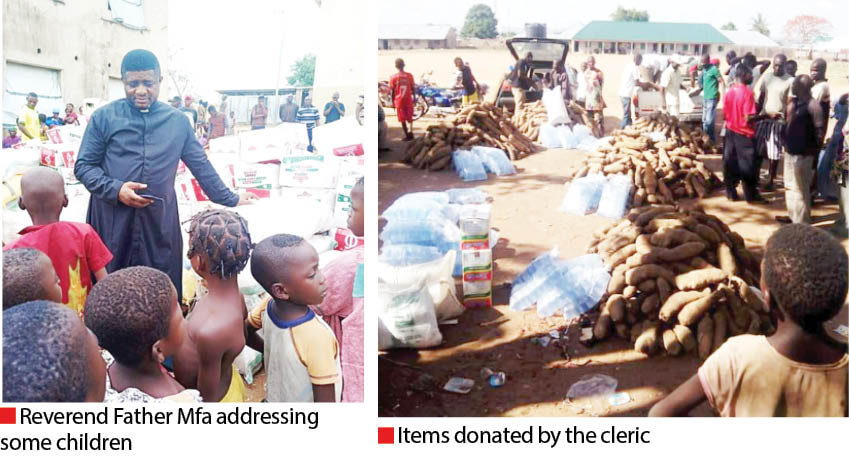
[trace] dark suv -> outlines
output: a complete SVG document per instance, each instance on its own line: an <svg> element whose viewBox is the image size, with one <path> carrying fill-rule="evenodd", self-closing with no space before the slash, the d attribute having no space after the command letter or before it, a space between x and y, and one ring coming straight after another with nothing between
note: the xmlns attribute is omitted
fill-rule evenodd
<svg viewBox="0 0 849 471"><path fill-rule="evenodd" d="M565 61L569 50L569 40L538 38L513 38L506 41L507 48L515 59L523 58L529 52L533 53L533 72L535 80L541 80L545 75L553 70L555 63L559 60ZM503 80L497 92L495 104L500 107L506 107L512 111L515 106L514 99L508 73ZM541 91L530 90L526 95L526 102L532 102L539 100L542 95Z"/></svg>

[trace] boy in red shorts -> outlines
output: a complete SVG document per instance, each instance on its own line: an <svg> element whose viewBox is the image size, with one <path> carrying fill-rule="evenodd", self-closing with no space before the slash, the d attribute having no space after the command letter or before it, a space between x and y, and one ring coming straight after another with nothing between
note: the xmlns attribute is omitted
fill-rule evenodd
<svg viewBox="0 0 849 471"><path fill-rule="evenodd" d="M404 71L405 64L402 58L398 58L395 62L395 66L399 72L391 77L389 84L391 89L392 97L397 116L405 134L404 141L409 141L413 139L412 128L412 123L414 111L415 93L414 77L409 73ZM409 123L409 131L406 124Z"/></svg>

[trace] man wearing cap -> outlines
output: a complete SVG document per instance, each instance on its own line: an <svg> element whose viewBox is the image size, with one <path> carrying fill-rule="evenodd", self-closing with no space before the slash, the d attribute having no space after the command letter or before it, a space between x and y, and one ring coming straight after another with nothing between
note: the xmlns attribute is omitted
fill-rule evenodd
<svg viewBox="0 0 849 471"><path fill-rule="evenodd" d="M93 226L114 256L107 268L109 272L132 266L149 266L167 273L176 287L180 300L182 295L182 238L174 185L178 164L182 160L213 202L230 207L245 203L255 197L247 193L236 194L226 187L208 160L189 123L177 109L157 101L162 79L159 62L151 52L144 50L132 50L124 58L121 65L121 75L127 97L109 103L94 112L84 134L74 171L75 176L92 193L86 221Z"/></svg>
<svg viewBox="0 0 849 471"><path fill-rule="evenodd" d="M190 120L194 129L197 125L198 121L198 113L193 104L193 99L191 95L186 95L183 102L184 104L179 108Z"/></svg>

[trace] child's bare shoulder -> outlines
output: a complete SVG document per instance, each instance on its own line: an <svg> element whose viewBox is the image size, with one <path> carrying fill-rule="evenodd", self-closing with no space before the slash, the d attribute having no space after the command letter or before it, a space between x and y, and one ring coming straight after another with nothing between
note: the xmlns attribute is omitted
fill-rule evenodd
<svg viewBox="0 0 849 471"><path fill-rule="evenodd" d="M199 344L206 341L217 342L226 341L230 339L237 339L244 335L242 331L243 324L240 317L234 316L233 313L235 308L220 303L208 302L199 302L192 312L190 322L190 328L193 332L193 336Z"/></svg>

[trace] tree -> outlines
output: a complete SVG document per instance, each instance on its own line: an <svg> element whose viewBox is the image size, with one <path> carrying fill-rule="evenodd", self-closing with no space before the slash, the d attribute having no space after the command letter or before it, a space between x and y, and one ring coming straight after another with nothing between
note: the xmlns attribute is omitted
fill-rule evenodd
<svg viewBox="0 0 849 471"><path fill-rule="evenodd" d="M476 4L470 8L467 13L464 25L461 31L461 35L466 37L485 38L495 38L497 35L497 20L493 12L490 7L484 4Z"/></svg>
<svg viewBox="0 0 849 471"><path fill-rule="evenodd" d="M750 31L756 31L766 36L770 36L770 31L763 15L759 13L757 16L751 19L750 27Z"/></svg>
<svg viewBox="0 0 849 471"><path fill-rule="evenodd" d="M624 21L649 22L649 15L647 11L634 9L625 9L620 5L611 15L612 21Z"/></svg>
<svg viewBox="0 0 849 471"><path fill-rule="evenodd" d="M288 84L295 86L312 86L314 81L315 69L315 55L311 54L307 54L293 64L290 69L291 73L287 78Z"/></svg>
<svg viewBox="0 0 849 471"><path fill-rule="evenodd" d="M826 41L831 39L829 33L833 25L825 18L807 15L801 15L791 19L785 24L784 31L786 39L793 43L811 47L816 42Z"/></svg>
<svg viewBox="0 0 849 471"><path fill-rule="evenodd" d="M737 29L736 25L732 22L728 22L719 29L723 30L732 31L737 31Z"/></svg>
<svg viewBox="0 0 849 471"><path fill-rule="evenodd" d="M182 97L186 95L192 89L192 84L189 75L182 67L184 52L183 47L175 50L169 50L168 59L168 67L165 73L174 89L174 95Z"/></svg>

